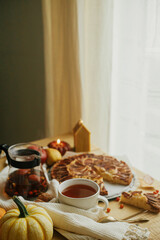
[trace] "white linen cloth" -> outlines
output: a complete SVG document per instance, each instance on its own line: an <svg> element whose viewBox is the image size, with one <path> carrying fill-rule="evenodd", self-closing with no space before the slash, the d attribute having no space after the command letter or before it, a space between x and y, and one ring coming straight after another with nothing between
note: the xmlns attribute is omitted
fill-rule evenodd
<svg viewBox="0 0 160 240"><path fill-rule="evenodd" d="M70 206L63 204L58 203L57 195L58 193L58 187L59 183L55 180L49 181L49 188L48 193L53 194L53 199L49 202L41 202L27 201L20 197L20 198L24 204L33 204L45 208L48 213L53 221L54 229L64 236L70 240L128 240L135 239L147 240L149 235L149 231L147 229L143 229L135 225L122 222L106 223L98 223L97 220L107 215L102 208L97 206L94 208L87 210L80 209ZM0 207L4 207L6 210L17 207L15 203L14 203L12 199L7 199L4 195L3 191L4 191L5 182L8 175L8 166L0 172Z"/></svg>

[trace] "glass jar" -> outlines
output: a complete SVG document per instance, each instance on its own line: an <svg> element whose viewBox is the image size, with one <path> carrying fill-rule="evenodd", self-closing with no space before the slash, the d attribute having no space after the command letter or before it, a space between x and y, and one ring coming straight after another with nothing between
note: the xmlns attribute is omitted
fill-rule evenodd
<svg viewBox="0 0 160 240"><path fill-rule="evenodd" d="M41 162L41 154L42 148L39 146L35 144L29 143L20 143L11 146L5 145L7 144L0 145L0 149L4 150L6 154L8 160L9 168L8 177L5 185L5 189L4 190L7 195L11 197L14 195L16 195L24 197L25 199L32 200L42 193L47 191L48 187L48 183L43 170Z"/></svg>

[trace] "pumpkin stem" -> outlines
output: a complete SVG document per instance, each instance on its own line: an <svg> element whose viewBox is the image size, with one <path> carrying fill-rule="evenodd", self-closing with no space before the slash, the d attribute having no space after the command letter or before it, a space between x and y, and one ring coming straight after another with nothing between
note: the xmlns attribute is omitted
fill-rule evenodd
<svg viewBox="0 0 160 240"><path fill-rule="evenodd" d="M24 218L28 216L29 216L29 215L25 206L24 205L17 196L13 196L13 200L16 204L17 205L20 212L19 218Z"/></svg>

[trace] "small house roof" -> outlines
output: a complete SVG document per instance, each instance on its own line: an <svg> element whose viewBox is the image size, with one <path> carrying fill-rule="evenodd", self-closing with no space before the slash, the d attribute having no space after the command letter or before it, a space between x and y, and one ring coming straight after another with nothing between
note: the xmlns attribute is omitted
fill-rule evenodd
<svg viewBox="0 0 160 240"><path fill-rule="evenodd" d="M84 122L80 119L76 124L74 128L73 129L74 134L75 133L83 123Z"/></svg>
<svg viewBox="0 0 160 240"><path fill-rule="evenodd" d="M76 133L82 128L84 128L87 132L91 133L90 132L85 126L86 125L84 125L82 120L79 120L73 129L73 132Z"/></svg>

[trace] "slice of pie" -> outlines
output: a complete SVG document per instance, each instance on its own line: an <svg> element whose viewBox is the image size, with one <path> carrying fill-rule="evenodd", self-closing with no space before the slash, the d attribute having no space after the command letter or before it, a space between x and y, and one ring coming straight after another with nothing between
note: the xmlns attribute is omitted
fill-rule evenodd
<svg viewBox="0 0 160 240"><path fill-rule="evenodd" d="M133 176L132 172L129 166L123 161L119 161L115 158L110 156L90 154L86 153L87 154L74 155L76 156L69 157L62 160L61 160L54 165L51 170L51 176L52 180L54 178L61 182L68 179L73 178L85 178L90 179L96 182L100 187L100 191L101 195L107 195L108 193L104 185L104 180L108 181L112 183L116 183L124 185L128 185L131 183Z"/></svg>
<svg viewBox="0 0 160 240"><path fill-rule="evenodd" d="M134 191L130 192L123 192L121 195L120 202L122 202L130 205L135 206L142 209L149 210L149 211L157 213L160 212L160 194L148 193L144 193L141 191Z"/></svg>

